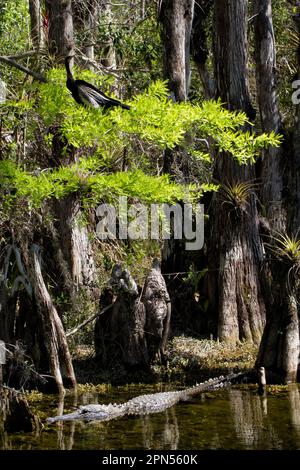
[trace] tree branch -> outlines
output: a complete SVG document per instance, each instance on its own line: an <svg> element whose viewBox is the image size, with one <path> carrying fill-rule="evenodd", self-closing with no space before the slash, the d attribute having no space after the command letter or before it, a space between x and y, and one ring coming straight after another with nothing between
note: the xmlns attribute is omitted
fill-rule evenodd
<svg viewBox="0 0 300 470"><path fill-rule="evenodd" d="M73 335L80 329L95 319L99 316L103 314L107 311L113 306L115 302L112 303L104 308L103 310L98 313L98 312L90 317L86 320L73 329L66 333L66 337L72 336Z"/></svg>
<svg viewBox="0 0 300 470"><path fill-rule="evenodd" d="M14 55L10 55L6 57L9 59L17 60L19 59L31 57L37 55L41 55L44 53L40 50L38 51L27 51Z"/></svg>
<svg viewBox="0 0 300 470"><path fill-rule="evenodd" d="M35 72L20 64L14 60L10 58L2 56L0 56L0 62L2 62L6 64L16 68L21 71L31 76L39 81L43 83L47 83L47 81L46 77L36 72Z"/></svg>
<svg viewBox="0 0 300 470"><path fill-rule="evenodd" d="M102 65L88 57L84 54L78 49L76 49L77 54L81 56L79 57L84 60L87 63L91 65L97 69L99 71L104 72L108 75L111 75L117 78L119 78L119 75L112 70Z"/></svg>

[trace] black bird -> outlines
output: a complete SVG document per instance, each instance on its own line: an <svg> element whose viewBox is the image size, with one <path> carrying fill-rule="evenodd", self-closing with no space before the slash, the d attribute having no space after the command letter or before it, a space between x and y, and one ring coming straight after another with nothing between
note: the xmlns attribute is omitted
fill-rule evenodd
<svg viewBox="0 0 300 470"><path fill-rule="evenodd" d="M102 107L106 109L116 106L129 110L131 106L124 104L119 101L114 99L107 96L97 88L91 84L83 80L75 80L71 70L70 63L72 56L67 56L65 60L65 64L67 75L67 79L66 84L76 102L83 105L90 107L97 108Z"/></svg>

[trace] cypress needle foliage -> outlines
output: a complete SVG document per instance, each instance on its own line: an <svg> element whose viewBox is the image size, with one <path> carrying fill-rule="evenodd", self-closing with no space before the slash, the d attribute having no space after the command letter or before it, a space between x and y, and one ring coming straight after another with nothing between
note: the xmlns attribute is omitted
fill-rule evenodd
<svg viewBox="0 0 300 470"><path fill-rule="evenodd" d="M54 128L58 129L67 147L86 149L87 158L82 158L75 164L33 173L34 168L19 167L10 159L0 162L0 182L10 191L7 200L11 202L21 198L29 202L29 207L39 208L44 201L54 197L58 199L76 191L84 204L94 204L104 199L108 200L121 195L128 196L143 202L165 202L170 203L187 198L187 188L190 192L190 198L199 197L200 191L217 190L206 178L197 185L183 186L172 181L166 176L155 176L153 159L161 155L165 149L172 149L179 145L183 147L190 156L207 163L211 159L207 147L208 141L220 151L225 151L240 163L254 162L261 149L269 145L279 146L280 138L272 133L256 136L241 130L247 119L246 114L231 112L224 108L220 101L208 101L198 105L187 103L174 103L168 97L166 82L159 81L151 84L147 90L132 99L130 111L117 108L107 112L100 109L87 109L74 102L65 85L65 70L56 67L48 72L48 83L37 86L33 97L16 102L8 102L0 108L4 122L8 123L13 113L26 113L31 115L31 131L34 135L34 126L44 127L45 146L50 146L54 135L48 130ZM82 71L80 77L99 86L111 85L111 78L99 77L88 71ZM116 160L122 157L125 147L129 158L129 171L123 172L110 170Z"/></svg>
<svg viewBox="0 0 300 470"><path fill-rule="evenodd" d="M148 203L154 202L161 203L172 203L185 198L186 188L171 181L167 175L155 177L147 175L139 170L128 172L119 172L108 174L88 172L86 163L81 161L77 164L47 172L42 172L38 175L30 174L11 162L5 161L0 162L0 179L1 187L9 189L12 193L11 201L20 198L29 201L31 208L39 208L44 201L53 197L60 199L72 193L79 192L84 204L96 204L103 200L112 201L119 196L127 196Z"/></svg>

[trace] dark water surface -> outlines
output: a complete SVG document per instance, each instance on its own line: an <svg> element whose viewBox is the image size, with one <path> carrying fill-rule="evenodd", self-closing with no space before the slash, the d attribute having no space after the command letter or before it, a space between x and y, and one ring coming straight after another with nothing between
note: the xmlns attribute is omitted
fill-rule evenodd
<svg viewBox="0 0 300 470"><path fill-rule="evenodd" d="M172 450L233 449L300 449L300 394L297 385L291 385L288 391L262 398L253 390L232 389L211 393L196 397L190 402L184 402L164 412L141 417L124 417L106 422L68 422L45 425L43 430L35 435L30 433L22 433L8 434L0 431L0 449L71 449L75 450L158 449ZM62 403L58 404L56 396L43 396L43 401L36 404L36 409L43 413L43 417L61 414L62 406L67 413L74 404L121 402L140 394L158 392L157 388L139 386L135 388L120 387L112 388L106 396L90 394L81 395L78 399L68 395Z"/></svg>

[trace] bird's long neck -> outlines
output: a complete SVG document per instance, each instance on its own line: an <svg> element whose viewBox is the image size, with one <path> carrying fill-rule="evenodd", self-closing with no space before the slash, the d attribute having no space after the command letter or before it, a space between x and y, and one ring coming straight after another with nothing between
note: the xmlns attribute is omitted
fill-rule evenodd
<svg viewBox="0 0 300 470"><path fill-rule="evenodd" d="M67 79L70 81L74 82L74 77L72 73L71 62L74 59L67 57L65 61L65 65L67 74Z"/></svg>

